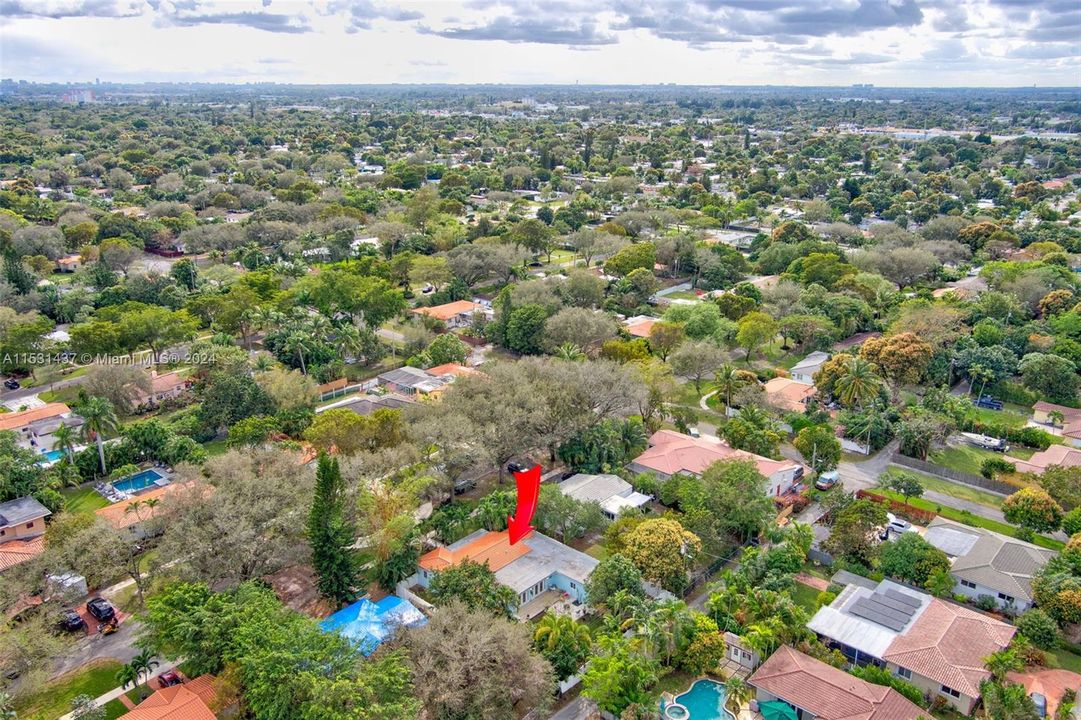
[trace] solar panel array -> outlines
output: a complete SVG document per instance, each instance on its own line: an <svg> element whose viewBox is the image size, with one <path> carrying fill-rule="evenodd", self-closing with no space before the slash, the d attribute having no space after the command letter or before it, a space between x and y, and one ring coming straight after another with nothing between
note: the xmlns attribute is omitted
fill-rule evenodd
<svg viewBox="0 0 1081 720"><path fill-rule="evenodd" d="M859 598L850 606L849 611L854 615L871 621L896 632L902 630L913 617L920 606L920 600L890 588L883 590L877 591L870 596Z"/></svg>

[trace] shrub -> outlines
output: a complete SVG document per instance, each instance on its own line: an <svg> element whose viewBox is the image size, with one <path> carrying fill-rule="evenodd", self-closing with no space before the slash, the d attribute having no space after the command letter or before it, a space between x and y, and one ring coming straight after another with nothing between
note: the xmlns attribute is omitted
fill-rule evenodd
<svg viewBox="0 0 1081 720"><path fill-rule="evenodd" d="M998 604L996 598L990 595L982 594L976 598L974 605L984 611L993 611L998 608Z"/></svg>
<svg viewBox="0 0 1081 720"><path fill-rule="evenodd" d="M985 459L981 466L981 475L988 479L993 479L997 474L1012 473L1016 471L1016 466L1012 463L997 457Z"/></svg>
<svg viewBox="0 0 1081 720"><path fill-rule="evenodd" d="M1081 507L1072 509L1064 515L1062 522L1062 529L1069 537L1081 532Z"/></svg>
<svg viewBox="0 0 1081 720"><path fill-rule="evenodd" d="M1020 633L1038 647L1045 649L1054 649L1060 643L1060 636L1057 624L1047 613L1037 607L1026 612L1017 619L1017 626Z"/></svg>

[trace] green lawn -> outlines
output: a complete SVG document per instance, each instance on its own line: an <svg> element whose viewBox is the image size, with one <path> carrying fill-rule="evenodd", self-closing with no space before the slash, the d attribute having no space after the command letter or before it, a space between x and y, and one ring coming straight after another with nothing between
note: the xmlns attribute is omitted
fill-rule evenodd
<svg viewBox="0 0 1081 720"><path fill-rule="evenodd" d="M804 608L808 613L813 615L818 609L817 597L820 591L797 581L792 596L793 601L798 605Z"/></svg>
<svg viewBox="0 0 1081 720"><path fill-rule="evenodd" d="M116 675L121 666L119 662L111 660L102 660L90 663L46 685L18 705L20 720L54 720L71 711L71 701L79 695L84 694L94 697L101 695L117 686Z"/></svg>
<svg viewBox="0 0 1081 720"><path fill-rule="evenodd" d="M998 424L1003 424L1009 427L1023 427L1031 416L1032 412L1030 408L1006 402L1002 411L997 411L984 408L971 408L968 416L976 418L985 423Z"/></svg>
<svg viewBox="0 0 1081 720"><path fill-rule="evenodd" d="M903 472L917 476L925 490L939 493L960 499L996 508L1000 507L1004 498L999 495L966 485L952 482L912 470L904 469ZM891 475L902 471L896 468L892 468L884 474Z"/></svg>
<svg viewBox="0 0 1081 720"><path fill-rule="evenodd" d="M114 699L104 705L105 715L104 720L115 720L128 712L128 709L119 700Z"/></svg>
<svg viewBox="0 0 1081 720"><path fill-rule="evenodd" d="M677 300L700 301L701 299L694 291L678 291L671 293L662 296L666 299L671 300Z"/></svg>
<svg viewBox="0 0 1081 720"><path fill-rule="evenodd" d="M598 543L586 548L585 553L599 561L605 560L609 553L604 546Z"/></svg>
<svg viewBox="0 0 1081 720"><path fill-rule="evenodd" d="M76 513L76 512L91 513L110 504L109 501L92 488L66 488L60 491L65 499L65 511Z"/></svg>
<svg viewBox="0 0 1081 720"><path fill-rule="evenodd" d="M947 519L972 526L979 527L1012 537L1016 537L1017 527L985 518L967 512L921 499L909 499L909 505L918 509L927 510L934 512ZM1036 545L1058 551L1064 547L1065 544L1042 535L1036 535L1032 542ZM875 488L872 492L886 496L903 503L903 498L896 493Z"/></svg>
<svg viewBox="0 0 1081 720"><path fill-rule="evenodd" d="M224 454L228 449L227 444L227 440L223 438L224 439L216 439L203 444L204 448L211 457Z"/></svg>
<svg viewBox="0 0 1081 720"><path fill-rule="evenodd" d="M1053 651L1048 651L1047 655L1051 666L1069 670L1076 673L1081 673L1081 656L1066 648L1060 648Z"/></svg>
<svg viewBox="0 0 1081 720"><path fill-rule="evenodd" d="M968 445L960 445L958 446L951 446L931 451L928 458L931 462L945 467L975 475L980 475L982 464L985 460L993 458L1000 458L1002 454Z"/></svg>

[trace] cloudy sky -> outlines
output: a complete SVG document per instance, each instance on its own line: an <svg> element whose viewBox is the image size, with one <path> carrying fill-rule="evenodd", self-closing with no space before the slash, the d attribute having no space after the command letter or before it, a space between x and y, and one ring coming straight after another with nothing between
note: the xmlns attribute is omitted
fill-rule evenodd
<svg viewBox="0 0 1081 720"><path fill-rule="evenodd" d="M433 0L429 1L353 0L0 0L0 73L1 77L39 81L266 81L312 83L627 83L844 85L867 81L883 86L1081 86L1081 0Z"/></svg>

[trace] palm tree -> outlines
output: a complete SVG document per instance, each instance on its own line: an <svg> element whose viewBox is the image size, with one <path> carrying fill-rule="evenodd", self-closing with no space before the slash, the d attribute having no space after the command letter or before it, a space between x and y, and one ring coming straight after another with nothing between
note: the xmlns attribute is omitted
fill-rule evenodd
<svg viewBox="0 0 1081 720"><path fill-rule="evenodd" d="M1064 415L1061 411L1049 411L1047 415L1051 426L1056 427L1061 427L1064 422Z"/></svg>
<svg viewBox="0 0 1081 720"><path fill-rule="evenodd" d="M1013 649L1009 648L993 653L984 659L987 670L991 672L992 676L996 681L1001 683L1009 672L1023 670L1024 664Z"/></svg>
<svg viewBox="0 0 1081 720"><path fill-rule="evenodd" d="M77 407L77 413L85 420L80 432L85 440L95 442L97 446L102 476L107 474L103 442L103 435L108 432L116 432L118 425L118 420L113 406L106 398L96 397L90 397L81 405Z"/></svg>
<svg viewBox="0 0 1081 720"><path fill-rule="evenodd" d="M861 408L864 403L877 395L880 387L881 381L875 372L875 366L863 358L853 357L846 364L844 374L835 381L835 392L844 405L855 405Z"/></svg>
<svg viewBox="0 0 1081 720"><path fill-rule="evenodd" d="M61 424L53 433L54 442L53 449L63 451L69 463L74 464L74 450L76 438L76 432L69 426L65 424Z"/></svg>
<svg viewBox="0 0 1081 720"><path fill-rule="evenodd" d="M538 622L534 635L534 643L536 647L553 651L562 645L578 650L583 648L588 649L591 643L591 635L588 626L577 622L568 616L555 614L549 611Z"/></svg>
<svg viewBox="0 0 1081 720"><path fill-rule="evenodd" d="M715 373L715 377L718 391L724 395L726 407L730 406L732 395L742 387L743 383L739 372L734 366L729 363L725 363Z"/></svg>
<svg viewBox="0 0 1081 720"><path fill-rule="evenodd" d="M304 352L310 350L311 336L305 333L296 330L287 336L282 346L285 351L294 353L299 358L302 374L307 374Z"/></svg>
<svg viewBox="0 0 1081 720"><path fill-rule="evenodd" d="M149 651L144 649L130 661L130 665L134 665L140 675L145 674L148 682L154 668L158 667L161 664L155 659L155 655Z"/></svg>
<svg viewBox="0 0 1081 720"><path fill-rule="evenodd" d="M122 666L116 675L116 681L120 683L121 688L125 689L129 684L136 688L140 684L141 672L133 663L127 663Z"/></svg>
<svg viewBox="0 0 1081 720"><path fill-rule="evenodd" d="M743 707L754 695L754 689L749 685L739 676L733 675L727 679L725 683L727 696L726 705L734 714L738 716Z"/></svg>
<svg viewBox="0 0 1081 720"><path fill-rule="evenodd" d="M573 361L577 362L586 360L586 355L579 346L570 342L565 342L558 347L555 354L556 357L562 360Z"/></svg>

